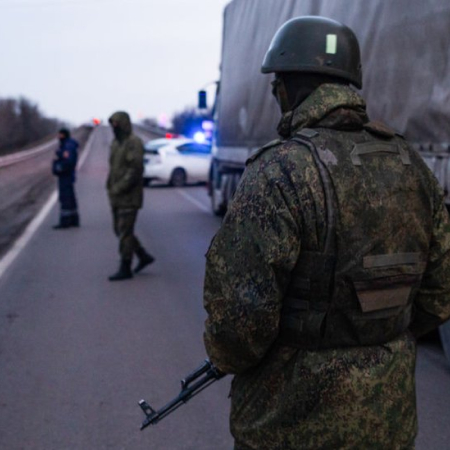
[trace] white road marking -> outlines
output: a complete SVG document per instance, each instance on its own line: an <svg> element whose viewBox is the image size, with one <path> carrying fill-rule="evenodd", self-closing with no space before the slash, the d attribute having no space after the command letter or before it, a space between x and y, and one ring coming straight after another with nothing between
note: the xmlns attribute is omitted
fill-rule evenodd
<svg viewBox="0 0 450 450"><path fill-rule="evenodd" d="M45 218L56 202L57 198L57 192L54 191L39 213L29 224L22 234L15 242L12 247L0 261L0 279L8 268L28 243Z"/></svg>
<svg viewBox="0 0 450 450"><path fill-rule="evenodd" d="M57 200L57 192L55 190L34 219L29 224L20 237L16 240L11 248L0 261L0 279L6 271L29 242L52 208ZM95 135L95 129L91 134L87 142L81 158L78 165L78 170L83 165L92 147L92 143Z"/></svg>
<svg viewBox="0 0 450 450"><path fill-rule="evenodd" d="M208 212L206 213L211 213L211 209L207 206L205 205L194 197L186 192L186 191L181 189L177 189L176 192L187 199L189 201L203 211Z"/></svg>

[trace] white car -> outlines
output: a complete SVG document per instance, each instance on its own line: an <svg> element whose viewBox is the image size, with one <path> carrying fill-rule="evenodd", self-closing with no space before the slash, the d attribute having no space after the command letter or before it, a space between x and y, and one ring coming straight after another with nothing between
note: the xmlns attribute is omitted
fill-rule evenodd
<svg viewBox="0 0 450 450"><path fill-rule="evenodd" d="M147 186L151 181L155 180L175 186L179 187L189 183L207 182L210 168L211 154L211 146L208 144L198 143L192 139L184 138L175 138L171 139L163 138L148 141L144 146L144 182Z"/></svg>

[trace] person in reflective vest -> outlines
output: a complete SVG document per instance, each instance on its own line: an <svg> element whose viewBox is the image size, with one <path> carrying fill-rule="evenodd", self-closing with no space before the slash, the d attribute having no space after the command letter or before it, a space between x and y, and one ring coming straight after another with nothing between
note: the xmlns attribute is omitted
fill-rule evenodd
<svg viewBox="0 0 450 450"><path fill-rule="evenodd" d="M76 168L78 157L78 149L79 145L77 141L72 138L68 129L62 128L58 132L59 146L55 153L55 158L52 165L52 172L58 179L58 187L60 207L60 219L58 224L53 227L55 229L63 229L73 227L79 227L80 223L79 217L77 200L74 187L76 179Z"/></svg>

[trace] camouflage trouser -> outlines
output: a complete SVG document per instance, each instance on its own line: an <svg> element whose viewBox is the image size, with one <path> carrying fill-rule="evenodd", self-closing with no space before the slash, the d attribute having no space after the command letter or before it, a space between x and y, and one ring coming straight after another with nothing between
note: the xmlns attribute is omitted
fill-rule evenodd
<svg viewBox="0 0 450 450"><path fill-rule="evenodd" d="M119 251L122 260L131 261L135 252L138 256L145 251L137 238L134 234L134 226L136 221L138 210L136 209L123 209L113 208L112 212L113 214L113 221L114 231L119 240Z"/></svg>

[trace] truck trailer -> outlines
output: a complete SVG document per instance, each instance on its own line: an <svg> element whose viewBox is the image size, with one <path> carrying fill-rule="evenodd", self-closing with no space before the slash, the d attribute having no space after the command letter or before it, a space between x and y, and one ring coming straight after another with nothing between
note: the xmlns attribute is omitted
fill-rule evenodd
<svg viewBox="0 0 450 450"><path fill-rule="evenodd" d="M319 15L334 19L350 27L357 35L361 48L363 79L362 95L367 100L369 117L386 123L407 138L422 155L445 189L446 203L450 206L449 150L450 138L450 3L439 0L373 0L369 1L346 0L234 0L225 7L223 19L223 35L220 79L217 90L214 112L215 129L213 140L213 157L210 174L209 190L213 213L220 215L224 213L245 167L245 161L256 150L277 137L276 126L280 118L280 113L270 89L271 76L261 74L260 69L263 58L277 29L290 18L306 15Z"/></svg>
<svg viewBox="0 0 450 450"><path fill-rule="evenodd" d="M270 83L273 77L260 73L261 64L274 34L283 23L294 17L308 15L329 17L349 26L355 33L360 43L363 79L362 95L367 101L369 118L388 124L405 137L422 156L444 189L446 204L450 208L450 2L439 0L369 0L233 0L225 7L223 19L223 34L221 64L214 109L213 157L210 171L209 190L213 212L218 215L224 214L245 168L245 162L259 148L277 137L276 127L280 117L279 108L271 94ZM441 338L448 358L450 360L450 322L440 327Z"/></svg>

